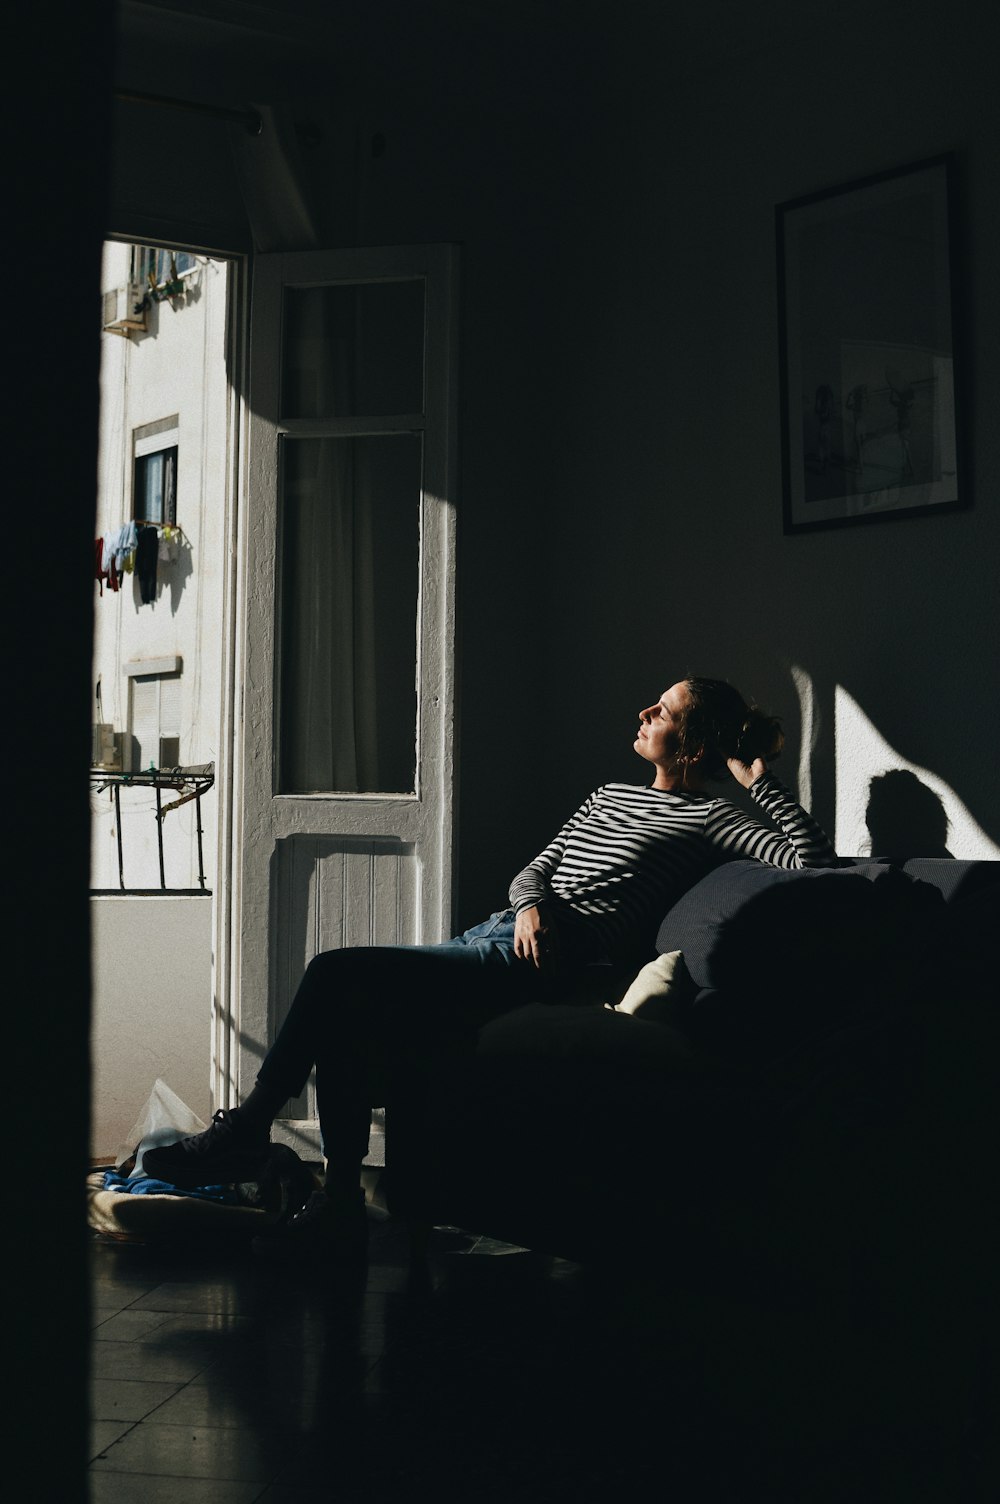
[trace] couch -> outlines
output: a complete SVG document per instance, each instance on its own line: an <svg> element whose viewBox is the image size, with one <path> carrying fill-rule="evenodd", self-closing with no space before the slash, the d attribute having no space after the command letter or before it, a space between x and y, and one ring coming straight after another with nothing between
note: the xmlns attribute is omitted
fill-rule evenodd
<svg viewBox="0 0 1000 1504"><path fill-rule="evenodd" d="M662 957L684 956L681 980L651 1012L571 1005L524 1007L485 1026L464 1056L409 1060L386 1121L389 1207L415 1222L473 1231L527 1250L528 1269L572 1269L596 1291L598 1329L619 1332L631 1355L625 1389L607 1402L624 1404L639 1428L668 1438L671 1384L751 1450L769 1448L779 1472L801 1454L834 1479L845 1456L859 1469L855 1486L800 1498L993 1499L1000 1454L1000 1306L996 1273L1000 1260L994 1160L1000 1143L997 1079L1000 1021L994 948L1000 917L1000 862L847 860L831 871L786 873L751 862L729 863L702 880L664 916L656 945ZM914 1487L879 1493L877 1476L905 1457Z"/></svg>
<svg viewBox="0 0 1000 1504"><path fill-rule="evenodd" d="M408 1061L387 1125L388 1201L397 1214L463 1228L579 1262L628 1258L631 1268L671 1269L711 1280L759 1272L782 1283L843 1281L845 1263L865 1262L933 1202L971 1240L989 1198L975 1192L996 1118L994 1077L1000 1044L993 945L1000 913L1000 862L940 860L873 861L844 859L836 869L785 872L750 860L727 863L704 878L663 916L656 951L685 957L686 982L650 1019L591 1004L525 1006L486 1025L465 1054Z"/></svg>

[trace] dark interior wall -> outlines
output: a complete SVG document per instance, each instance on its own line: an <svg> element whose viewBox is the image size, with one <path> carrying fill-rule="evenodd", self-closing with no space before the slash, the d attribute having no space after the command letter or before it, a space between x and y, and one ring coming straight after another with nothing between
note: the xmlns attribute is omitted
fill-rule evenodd
<svg viewBox="0 0 1000 1504"><path fill-rule="evenodd" d="M629 5L614 36L613 82L620 104L599 179L600 240L582 253L600 267L603 326L614 333L598 355L583 321L576 333L575 386L562 394L579 436L576 465L568 476L576 525L565 533L565 577L585 580L596 556L603 564L584 656L568 612L555 610L544 633L550 671L587 698L596 679L602 702L595 765L612 765L621 721L643 690L690 668L725 674L785 715L790 737L783 769L794 783L798 748L797 704L789 667L798 664L813 678L818 719L813 771L814 809L833 828L833 688L842 684L898 754L944 778L993 842L1000 840L1000 805L991 753L998 737L995 561L1000 540L1000 456L992 415L998 402L997 174L1000 133L993 62L999 41L997 15L966 3L945 7L921 0L902 11L891 5L712 7L727 18L710 33L695 16L682 28L664 5ZM957 154L959 186L956 282L964 312L961 335L965 479L972 510L786 538L782 536L774 206L781 201L951 150ZM583 784L594 748L574 745L569 783ZM604 368L614 379L598 385L592 374Z"/></svg>
<svg viewBox="0 0 1000 1504"><path fill-rule="evenodd" d="M968 5L846 3L837 10L780 0L765 8L713 7L711 15L665 4L430 0L421 6L280 7L271 37L165 21L153 49L127 25L119 76L137 86L235 103L252 98L276 107L300 190L287 216L293 246L305 200L315 242L333 245L452 241L462 245L460 556L461 750L459 921L501 903L508 878L598 781L639 776L630 747L636 709L686 670L725 674L787 718L786 776L795 783L799 736L791 664L811 674L818 713L813 806L828 825L834 813L833 692L842 683L900 755L946 779L990 837L1000 840L1000 811L989 759L967 750L996 743L995 645L985 616L998 540L995 337L998 292L991 273L998 129L990 64L999 23ZM966 474L975 501L971 511L784 539L782 531L773 209L779 200L954 149L961 169L959 276L964 303ZM204 223L206 244L232 244L247 231L228 127L187 122L187 145L137 190L135 113L120 105L115 206ZM282 230L258 223L258 245ZM255 148L242 142L243 171Z"/></svg>
<svg viewBox="0 0 1000 1504"><path fill-rule="evenodd" d="M583 793L559 778L562 739L584 728L579 710L572 712L549 640L556 608L571 577L565 537L578 526L573 477L578 414L571 407L580 375L602 385L607 333L600 310L602 274L585 253L604 210L594 204L591 176L615 101L608 98L596 24L587 9L558 5L530 8L443 7L447 23L430 32L411 8L402 7L398 28L381 29L363 50L365 69L346 68L350 97L341 96L339 113L357 145L357 221L346 233L364 244L453 240L461 245L460 444L458 575L460 666L459 926L505 904L509 879L548 839ZM583 599L566 603L580 631L573 653L587 655L592 626L588 587ZM583 778L595 780L593 761Z"/></svg>
<svg viewBox="0 0 1000 1504"><path fill-rule="evenodd" d="M953 789L989 838L1000 842L1000 804L990 758L968 755L998 740L996 641L988 618L999 532L997 445L988 416L996 404L996 173L1000 126L990 62L999 24L969 3L947 9L919 0L902 19L895 5L846 3L833 21L826 7L782 0L765 8L715 7L712 20L664 3L545 8L520 24L501 6L485 8L508 22L434 34L402 31L392 69L375 45L356 114L385 148L359 183L359 239L455 238L464 244L463 473L460 500L464 708L461 819L465 918L496 901L506 876L600 779L638 775L630 743L635 710L688 670L724 674L784 715L789 738L782 771L795 784L800 740L792 664L808 673L814 690L813 806L832 831L835 813L834 691L841 684L901 758L933 771ZM782 200L952 150L959 166L955 276L961 307L963 462L971 510L787 538L782 535L774 206ZM842 726L840 755L851 757L850 728Z"/></svg>
<svg viewBox="0 0 1000 1504"><path fill-rule="evenodd" d="M588 7L495 3L406 5L390 0L375 11L364 5L275 7L267 36L123 4L118 65L119 88L215 103L256 102L275 112L260 143L215 120L126 103L117 104L112 223L118 234L201 235L204 245L224 249L452 242L461 245L459 585L461 786L459 920L505 902L508 879L538 848L553 816L537 811L538 792L550 775L558 686L542 673L553 581L563 529L573 521L564 468L574 428L563 412L580 311L566 249L591 232L590 161L605 108ZM169 134L177 145L148 171L148 144ZM282 153L268 157L271 123L282 133ZM295 176L295 191L275 171L283 162ZM308 235L296 213L302 200L309 210ZM572 10L584 28L578 37L565 18ZM263 197L278 205L277 212L258 213ZM588 271L584 297L598 302Z"/></svg>

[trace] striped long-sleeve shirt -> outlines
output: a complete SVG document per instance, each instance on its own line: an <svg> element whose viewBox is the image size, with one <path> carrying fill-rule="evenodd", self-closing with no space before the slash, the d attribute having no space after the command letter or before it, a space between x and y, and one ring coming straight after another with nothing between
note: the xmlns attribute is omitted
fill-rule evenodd
<svg viewBox="0 0 1000 1504"><path fill-rule="evenodd" d="M541 853L511 883L509 898L515 912L542 903L550 904L555 918L588 956L618 962L651 953L659 923L670 906L712 868L729 859L752 858L784 868L832 866L837 860L827 836L772 774L764 774L751 785L750 796L774 825L767 827L722 798L611 783L596 790Z"/></svg>

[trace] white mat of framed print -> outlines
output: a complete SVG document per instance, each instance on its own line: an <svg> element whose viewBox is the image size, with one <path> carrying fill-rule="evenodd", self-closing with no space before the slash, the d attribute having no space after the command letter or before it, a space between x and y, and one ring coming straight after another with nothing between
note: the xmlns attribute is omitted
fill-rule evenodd
<svg viewBox="0 0 1000 1504"><path fill-rule="evenodd" d="M951 273L954 159L949 154L776 206L785 534L966 506L960 481L956 405L955 309Z"/></svg>

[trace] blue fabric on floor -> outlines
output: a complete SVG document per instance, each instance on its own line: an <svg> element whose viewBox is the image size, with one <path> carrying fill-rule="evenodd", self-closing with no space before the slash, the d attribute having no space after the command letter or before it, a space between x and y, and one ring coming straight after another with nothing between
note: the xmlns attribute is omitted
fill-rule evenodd
<svg viewBox="0 0 1000 1504"><path fill-rule="evenodd" d="M232 1205L239 1204L238 1194L233 1186L208 1186L195 1189L182 1189L163 1181L146 1176L127 1178L114 1171L104 1171L104 1189L132 1194L167 1194L205 1199Z"/></svg>

